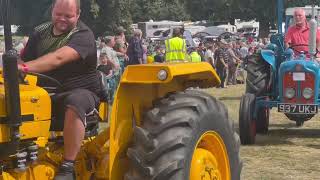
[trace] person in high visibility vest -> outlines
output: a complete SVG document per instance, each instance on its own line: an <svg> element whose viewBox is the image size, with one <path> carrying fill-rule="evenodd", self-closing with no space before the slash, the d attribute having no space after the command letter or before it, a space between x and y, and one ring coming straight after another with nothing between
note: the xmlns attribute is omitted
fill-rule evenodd
<svg viewBox="0 0 320 180"><path fill-rule="evenodd" d="M194 47L192 47L191 50L191 52L189 56L190 56L190 61L193 62L201 62L201 57L197 51L198 50Z"/></svg>
<svg viewBox="0 0 320 180"><path fill-rule="evenodd" d="M170 62L185 61L186 53L187 49L186 46L186 42L182 37L181 29L179 28L175 28L173 31L173 36L171 39L167 39L165 42L166 50L165 60L166 62Z"/></svg>

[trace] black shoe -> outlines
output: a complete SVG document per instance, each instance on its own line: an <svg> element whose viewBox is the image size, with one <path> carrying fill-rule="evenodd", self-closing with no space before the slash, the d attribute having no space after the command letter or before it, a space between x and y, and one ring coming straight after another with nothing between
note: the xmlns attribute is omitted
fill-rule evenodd
<svg viewBox="0 0 320 180"><path fill-rule="evenodd" d="M69 164L62 163L58 171L55 176L54 180L73 180L77 179L75 178L75 174L74 167L72 166L67 165Z"/></svg>

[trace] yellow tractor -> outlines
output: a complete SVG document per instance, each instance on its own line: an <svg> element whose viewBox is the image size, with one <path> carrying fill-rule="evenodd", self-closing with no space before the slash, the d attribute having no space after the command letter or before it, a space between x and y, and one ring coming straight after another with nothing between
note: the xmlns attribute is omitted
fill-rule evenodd
<svg viewBox="0 0 320 180"><path fill-rule="evenodd" d="M241 165L239 155L239 137L234 131L225 106L220 102L204 92L186 89L193 86L204 87L210 87L219 84L220 80L209 64L205 63L186 63L182 64L170 64L135 66L129 66L124 73L113 102L109 126L98 134L98 120L106 120L108 115L107 104L102 102L99 111L100 117L93 115L88 122L85 139L76 161L76 178L86 180L92 179L131 180L160 180L164 179L177 180L188 180L219 179L224 180L240 178ZM4 74L0 81L0 164L1 170L0 179L9 180L17 179L26 180L40 180L53 179L58 166L63 158L63 143L61 133L49 129L54 120L51 110L51 102L50 95L44 88L36 86L36 77L28 74L23 83L18 84L17 71L15 57L8 53L4 56Z"/></svg>
<svg viewBox="0 0 320 180"><path fill-rule="evenodd" d="M111 112L108 112L108 106L106 102L102 102L98 111L87 118L86 137L75 162L76 178L80 180L102 179L117 180L235 180L239 180L242 166L239 155L240 140L233 128L232 122L228 118L227 108L218 100L202 91L191 89L191 87L209 88L219 84L220 80L216 73L208 63L179 63L177 64L154 64L134 66L128 66L124 73L114 98ZM25 77L20 77L17 68L17 57L13 51L6 51L3 57L3 67L0 78L0 180L46 180L53 179L60 163L63 159L63 134L52 126L59 121L51 111L51 99L54 95L51 87L38 87L37 82L38 77L46 78L60 86L59 82L47 76L39 74L29 74ZM99 128L101 122L110 119L106 128Z"/></svg>

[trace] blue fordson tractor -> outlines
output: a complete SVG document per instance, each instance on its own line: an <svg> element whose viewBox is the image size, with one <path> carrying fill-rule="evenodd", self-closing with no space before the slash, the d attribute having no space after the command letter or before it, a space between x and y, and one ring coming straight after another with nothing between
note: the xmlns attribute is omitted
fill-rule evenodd
<svg viewBox="0 0 320 180"><path fill-rule="evenodd" d="M314 115L318 113L318 109L320 105L319 89L320 85L320 65L316 58L318 51L316 47L316 40L317 22L315 19L315 8L313 5L311 19L309 22L310 27L309 44L303 44L293 45L289 48L285 48L284 41L284 36L282 33L282 18L283 0L278 0L278 34L271 36L271 43L268 48L249 58L247 68L246 91L241 99L239 113L239 125L241 144L254 144L256 133L264 134L268 132L270 109L275 108L280 112L285 114L290 120L295 121L297 126L302 126L304 122L311 119ZM309 52L296 52L297 46L308 46ZM287 22L290 22L291 14L287 14Z"/></svg>

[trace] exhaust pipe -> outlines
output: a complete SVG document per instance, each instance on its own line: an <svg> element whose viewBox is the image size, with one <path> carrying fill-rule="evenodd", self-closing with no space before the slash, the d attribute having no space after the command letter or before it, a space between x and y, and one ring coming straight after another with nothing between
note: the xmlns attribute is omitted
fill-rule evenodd
<svg viewBox="0 0 320 180"><path fill-rule="evenodd" d="M3 55L3 71L5 94L6 109L8 122L6 122L10 128L10 142L14 146L16 146L15 150L17 150L20 142L20 139L19 128L21 124L21 120L20 97L19 88L18 75L17 60L18 58L17 53L13 50L11 50L6 52Z"/></svg>
<svg viewBox="0 0 320 180"><path fill-rule="evenodd" d="M315 56L317 52L316 42L317 26L317 22L315 18L315 7L313 3L312 8L312 17L310 21L309 22L310 29L309 32L309 54L311 55L311 59L314 60L316 57Z"/></svg>

